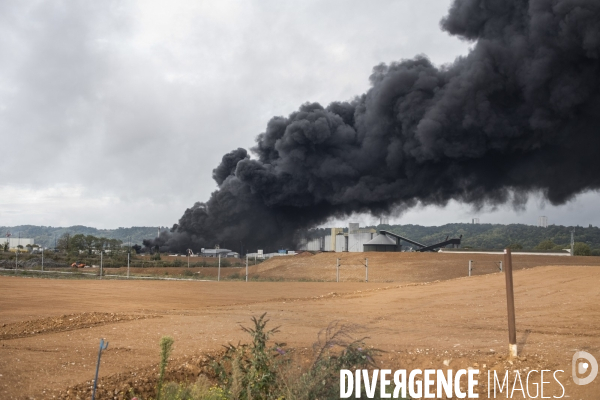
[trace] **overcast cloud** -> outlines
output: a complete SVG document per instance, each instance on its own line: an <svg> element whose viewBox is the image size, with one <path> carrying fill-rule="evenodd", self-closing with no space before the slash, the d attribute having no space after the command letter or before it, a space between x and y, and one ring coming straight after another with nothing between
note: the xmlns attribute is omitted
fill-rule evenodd
<svg viewBox="0 0 600 400"><path fill-rule="evenodd" d="M107 228L137 225L172 225L193 202L206 200L216 187L211 175L224 153L238 147L250 148L273 115L287 115L304 102L315 101L325 105L334 100L348 100L367 91L372 66L425 54L436 64L446 63L467 52L469 45L439 30L439 21L446 13L451 0L391 1L311 1L295 2L265 1L90 1L86 2L0 1L0 130L3 153L0 159L0 225L32 224L62 226L79 224ZM596 194L587 194L562 207L546 207L534 197L523 211L509 208L476 211L452 202L446 209L422 208L392 218L392 222L437 225L449 222L467 222L478 216L482 222L518 222L535 224L539 215L547 215L551 224L600 224L600 197ZM354 218L368 224L374 220L365 215Z"/></svg>

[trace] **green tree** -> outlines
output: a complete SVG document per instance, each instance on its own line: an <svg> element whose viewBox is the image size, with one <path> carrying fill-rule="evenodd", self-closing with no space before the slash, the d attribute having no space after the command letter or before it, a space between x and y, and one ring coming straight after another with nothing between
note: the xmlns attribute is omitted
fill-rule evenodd
<svg viewBox="0 0 600 400"><path fill-rule="evenodd" d="M574 242L574 255L581 256L590 256L591 254L591 250L589 246L585 243L580 242L576 242L575 244Z"/></svg>
<svg viewBox="0 0 600 400"><path fill-rule="evenodd" d="M541 242L537 245L535 249L537 250L541 250L545 251L554 249L556 245L555 244L553 241L548 239Z"/></svg>
<svg viewBox="0 0 600 400"><path fill-rule="evenodd" d="M522 250L523 248L523 246L519 243L513 243L507 246L507 247L514 251L517 250Z"/></svg>
<svg viewBox="0 0 600 400"><path fill-rule="evenodd" d="M76 234L71 237L69 241L69 250L72 251L83 251L87 250L86 242L86 238L85 235L81 234Z"/></svg>
<svg viewBox="0 0 600 400"><path fill-rule="evenodd" d="M69 232L65 233L61 236L60 237L57 242L57 248L60 250L68 252L70 248L70 244L71 236Z"/></svg>

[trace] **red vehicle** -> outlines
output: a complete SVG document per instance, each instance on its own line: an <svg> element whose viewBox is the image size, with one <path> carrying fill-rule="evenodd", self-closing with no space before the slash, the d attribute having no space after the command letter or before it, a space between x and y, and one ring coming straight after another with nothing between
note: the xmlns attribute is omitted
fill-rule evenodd
<svg viewBox="0 0 600 400"><path fill-rule="evenodd" d="M78 268L83 268L87 265L84 263L82 263L78 261L77 261L73 263L72 262L71 267Z"/></svg>

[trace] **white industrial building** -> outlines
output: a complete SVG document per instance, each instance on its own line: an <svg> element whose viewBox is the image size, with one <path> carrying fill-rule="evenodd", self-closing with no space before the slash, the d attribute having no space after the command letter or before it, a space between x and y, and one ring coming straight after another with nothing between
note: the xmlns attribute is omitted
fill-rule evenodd
<svg viewBox="0 0 600 400"><path fill-rule="evenodd" d="M30 238L17 238L9 237L4 239L3 243L9 242L9 248L11 249L15 249L20 245L24 248L28 245L34 246L34 239Z"/></svg>
<svg viewBox="0 0 600 400"><path fill-rule="evenodd" d="M349 228L347 233L343 232L343 228L331 228L331 233L323 237L306 240L300 244L300 250L313 251L353 252L363 252L363 245L373 239L376 234L376 229L359 228L359 223L350 223Z"/></svg>

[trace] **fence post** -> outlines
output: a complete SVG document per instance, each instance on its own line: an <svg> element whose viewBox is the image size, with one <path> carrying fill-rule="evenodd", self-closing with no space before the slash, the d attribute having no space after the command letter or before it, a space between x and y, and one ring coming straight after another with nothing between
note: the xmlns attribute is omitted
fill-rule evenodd
<svg viewBox="0 0 600 400"><path fill-rule="evenodd" d="M500 272L503 272L503 263L501 260L499 263Z"/></svg>
<svg viewBox="0 0 600 400"><path fill-rule="evenodd" d="M368 282L368 258L365 258L366 275L366 280L364 281Z"/></svg>
<svg viewBox="0 0 600 400"><path fill-rule="evenodd" d="M221 261L221 257L219 252L218 257L218 281L220 281L220 275Z"/></svg>
<svg viewBox="0 0 600 400"><path fill-rule="evenodd" d="M505 275L507 299L508 329L509 327L509 357L513 358L517 357L516 326L515 319L514 294L513 285L512 262L511 250L508 248L504 250L505 271Z"/></svg>
<svg viewBox="0 0 600 400"><path fill-rule="evenodd" d="M96 370L93 389L92 396L92 400L95 400L95 396L98 378L99 366L100 368L101 355L102 351L107 349L108 345L108 341L104 342L103 338L102 340L101 338L100 344L97 362Z"/></svg>
<svg viewBox="0 0 600 400"><path fill-rule="evenodd" d="M469 260L468 275L470 277L471 277L472 265L472 260Z"/></svg>
<svg viewBox="0 0 600 400"><path fill-rule="evenodd" d="M339 263L340 259L338 258L337 257L336 270L336 282L339 282L339 265L340 267Z"/></svg>
<svg viewBox="0 0 600 400"><path fill-rule="evenodd" d="M248 255L246 255L246 282L248 282Z"/></svg>

